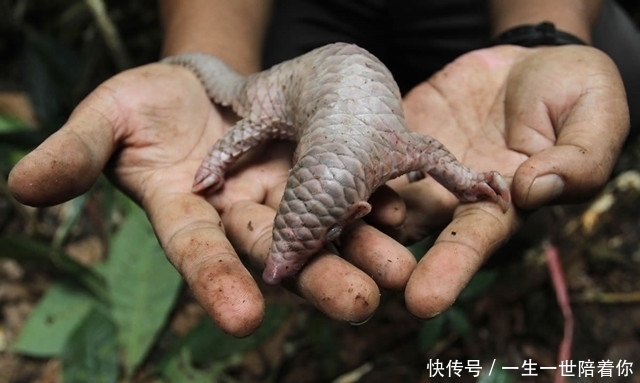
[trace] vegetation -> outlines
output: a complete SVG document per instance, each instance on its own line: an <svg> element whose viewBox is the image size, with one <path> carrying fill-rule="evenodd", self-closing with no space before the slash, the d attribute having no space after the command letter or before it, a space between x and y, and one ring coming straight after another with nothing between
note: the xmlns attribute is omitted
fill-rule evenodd
<svg viewBox="0 0 640 383"><path fill-rule="evenodd" d="M369 323L357 326L331 321L292 295L269 289L267 315L259 331L249 337L237 340L221 332L203 313L174 269L164 257L143 211L102 178L87 194L52 208L33 209L20 205L10 197L5 178L12 166L28 151L61 126L73 108L96 85L118 71L156 59L161 40L155 1L110 1L107 10L102 0L33 2L25 0L0 0L0 175L0 371L0 382L202 382L429 381L429 365L436 360L479 361L484 369L497 362L506 365L520 364L527 358L555 366L555 351L562 333L562 319L546 274L542 245L551 239L564 245L569 267L590 278L590 283L568 281L588 304L582 314L605 320L621 314L607 306L627 300L623 316L639 312L632 294L638 287L638 238L630 233L640 225L637 220L638 190L611 186L608 193L616 198L610 209L613 219L601 212L589 222L590 235L575 228L587 225L588 206L549 209L532 218L523 232L494 261L473 280L451 309L430 321L421 321L406 313L400 293L384 292L380 310ZM577 357L606 358L623 334L638 334L638 329L631 323L613 338L584 327L583 348ZM458 381L511 382L515 375L495 367L495 373L476 378L467 373ZM619 172L638 166L638 146L633 144L621 161ZM625 250L616 252L607 247L614 238ZM429 245L429 239L413 248L417 256ZM538 381L551 381L553 374L542 375ZM605 295L603 291L621 291L623 295ZM27 101L28 108L14 107Z"/></svg>

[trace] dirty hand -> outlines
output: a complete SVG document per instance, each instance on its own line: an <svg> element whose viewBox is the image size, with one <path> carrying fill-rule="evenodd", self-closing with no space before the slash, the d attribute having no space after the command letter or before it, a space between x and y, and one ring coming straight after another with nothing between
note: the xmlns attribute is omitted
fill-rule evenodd
<svg viewBox="0 0 640 383"><path fill-rule="evenodd" d="M195 171L213 143L233 121L211 105L199 81L188 70L164 64L152 64L121 73L101 85L78 106L65 125L15 166L9 177L11 191L20 202L36 206L52 205L72 198L88 190L104 170L111 180L144 208L170 261L181 273L204 308L222 329L236 336L247 336L259 326L264 312L264 301L257 284L236 253L247 255L249 262L263 268L271 239L271 227L291 164L292 146L280 143L271 144L259 155L250 153L229 177L223 191L205 197L190 192ZM354 322L362 321L372 314L379 302L378 284L403 288L415 264L410 255L401 251L405 258L385 266L386 273L374 280L362 271L336 255L326 253L314 259L291 284L292 288L331 317ZM355 261L369 247L357 243L389 242L386 248L404 248L368 225L361 223L352 229L344 244Z"/></svg>
<svg viewBox="0 0 640 383"><path fill-rule="evenodd" d="M407 203L407 217L403 225L392 230L401 241L420 238L432 227L447 225L411 275L405 293L407 305L415 315L427 318L447 309L489 255L517 229L519 222L519 209L533 209L549 203L577 202L593 196L607 180L628 131L628 112L624 89L615 65L601 52L593 48L580 46L546 47L530 49L513 46L501 46L465 54L405 96L404 104L407 121L412 129L438 138L466 165L478 171L497 170L510 182L514 207L504 214L498 206L488 202L459 205L451 195L430 179L408 185L404 179L395 180L392 185Z"/></svg>

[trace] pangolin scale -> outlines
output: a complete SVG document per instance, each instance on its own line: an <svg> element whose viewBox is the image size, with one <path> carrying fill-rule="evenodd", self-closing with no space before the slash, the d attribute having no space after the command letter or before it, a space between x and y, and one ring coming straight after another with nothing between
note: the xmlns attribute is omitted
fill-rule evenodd
<svg viewBox="0 0 640 383"><path fill-rule="evenodd" d="M483 199L495 201L506 211L510 202L509 187L500 174L494 171L482 173L476 172L463 165L438 141L430 137L409 131L404 120L401 95L391 73L376 57L354 44L335 43L318 48L303 55L247 77L242 76L215 57L199 53L190 53L165 58L163 62L184 66L196 74L214 103L231 107L241 119L216 142L196 173L193 190L199 192L206 189L215 190L223 187L225 171L244 153L259 144L271 139L284 139L298 142L287 184L274 221L273 240L263 274L264 281L273 285L297 273L309 258L315 254L329 241L336 239L345 225L367 214L371 208L367 201L374 190L390 179L407 174L412 182L429 174L465 203Z"/></svg>

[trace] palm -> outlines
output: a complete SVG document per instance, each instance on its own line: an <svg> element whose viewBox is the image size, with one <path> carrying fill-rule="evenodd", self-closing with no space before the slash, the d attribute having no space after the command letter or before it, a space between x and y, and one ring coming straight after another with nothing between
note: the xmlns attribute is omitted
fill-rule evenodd
<svg viewBox="0 0 640 383"><path fill-rule="evenodd" d="M210 102L197 79L184 70L163 65L153 65L142 68L147 70L145 82L138 81L141 70L127 72L115 77L98 89L96 93L107 92L117 103L115 119L125 120L116 131L119 135L122 147L111 163L109 172L116 183L126 190L147 209L153 209L156 204L154 198L176 195L206 200L191 193L191 187L196 170L212 145L232 123L230 116L226 116ZM230 176L223 190L205 198L224 216L235 203L242 201L259 203L266 202L272 207L277 203L276 195L280 192L290 165L290 153L285 144L270 144L271 149L266 155L256 156L240 165ZM185 225L193 220L184 219ZM174 230L183 230L181 226Z"/></svg>
<svg viewBox="0 0 640 383"><path fill-rule="evenodd" d="M407 121L412 129L438 138L466 165L478 171L499 170L511 185L512 198L516 207L533 208L549 202L589 197L605 181L624 138L626 118L624 96L615 67L606 56L594 49L586 47L550 47L528 49L512 46L503 46L472 52L460 57L407 95L404 103ZM398 181L393 185L409 206L406 222L396 233L401 240L417 239L435 226L447 225L416 269L407 284L406 295L408 307L418 316L428 317L448 307L487 257L517 228L519 220L516 208L504 213L490 203L459 204L431 179L411 185Z"/></svg>
<svg viewBox="0 0 640 383"><path fill-rule="evenodd" d="M114 182L143 206L169 259L187 280L195 295L212 317L227 331L236 335L247 335L259 325L263 314L264 302L256 284L225 235L219 214L204 197L191 193L190 189L196 169L209 148L229 124L211 104L197 79L186 70L166 65L153 64L121 73L104 83L80 104L63 127L15 166L9 178L11 189L19 200L32 205L50 205L69 199L87 190L104 169Z"/></svg>
<svg viewBox="0 0 640 383"><path fill-rule="evenodd" d="M517 167L528 157L508 147L505 123L505 105L506 81L509 73L507 65L492 69L481 51L475 51L458 59L428 80L414 88L404 99L404 109L408 125L414 130L437 138L466 165L477 171L498 170L510 184ZM453 211L458 203L454 197L432 179L408 185L403 178L391 183L408 204L408 216L402 232L395 233L402 241L410 241L419 239L431 229L449 222ZM475 209L475 204L467 206Z"/></svg>
<svg viewBox="0 0 640 383"><path fill-rule="evenodd" d="M500 170L506 178L512 176L515 170L526 157L508 148L506 138L507 134L504 122L505 110L504 104L507 70L497 70L489 71L478 52L474 52L461 58L412 91L405 99L405 107L408 123L412 128L429 135L434 135L466 164L480 171Z"/></svg>
<svg viewBox="0 0 640 383"><path fill-rule="evenodd" d="M211 144L220 136L226 125L217 109L213 108L198 82L188 74L163 65L152 65L120 74L98 88L95 93L98 97L109 97L116 101L111 116L106 116L115 121L122 121L115 130L121 149L112 161L110 170L114 177L115 181L134 194L135 198L143 201L148 194L156 192L171 193L188 193L195 170ZM144 74L146 78L142 82L140 77Z"/></svg>

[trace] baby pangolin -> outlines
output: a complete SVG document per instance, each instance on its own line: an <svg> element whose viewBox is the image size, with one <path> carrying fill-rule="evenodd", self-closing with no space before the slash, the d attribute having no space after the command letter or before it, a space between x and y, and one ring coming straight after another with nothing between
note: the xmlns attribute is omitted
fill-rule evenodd
<svg viewBox="0 0 640 383"><path fill-rule="evenodd" d="M197 53L167 57L163 62L185 66L197 75L213 102L230 107L241 119L216 142L196 173L193 191L215 190L223 187L225 171L245 152L266 140L284 139L298 142L287 184L274 221L273 240L263 274L264 281L273 285L297 273L309 258L318 252L329 241L337 239L345 225L369 213L371 207L367 201L374 190L389 180L404 174L413 182L429 174L465 203L484 199L494 201L506 211L510 202L509 186L497 171L478 173L464 166L438 141L431 137L409 131L404 119L400 92L390 72L376 57L356 45L336 43L321 47L303 55L247 77L242 76L214 56Z"/></svg>

